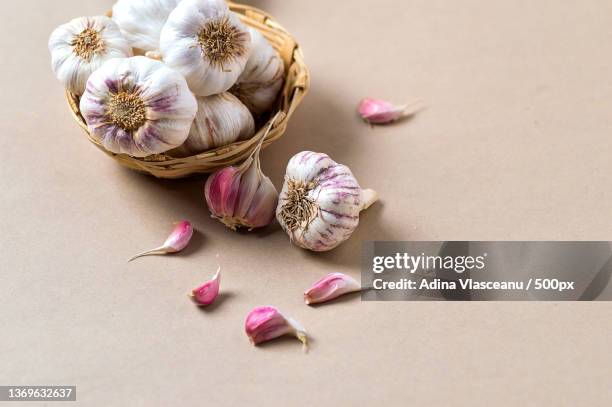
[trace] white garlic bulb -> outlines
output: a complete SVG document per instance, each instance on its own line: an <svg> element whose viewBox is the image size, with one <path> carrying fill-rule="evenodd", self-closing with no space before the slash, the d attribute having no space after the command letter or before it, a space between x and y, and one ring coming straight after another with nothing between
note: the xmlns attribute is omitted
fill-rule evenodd
<svg viewBox="0 0 612 407"><path fill-rule="evenodd" d="M58 27L51 34L48 45L52 60L52 68L59 81L71 92L78 95L83 94L89 76L107 60L120 57L128 57L132 55L131 47L121 33L118 26L110 18L103 16L95 17L80 17Z"/></svg>
<svg viewBox="0 0 612 407"><path fill-rule="evenodd" d="M112 12L112 19L117 23L123 34L133 48L143 51L159 51L159 40L161 31L170 14L181 0L118 0L113 7Z"/></svg>
<svg viewBox="0 0 612 407"><path fill-rule="evenodd" d="M183 0L170 15L161 33L160 50L165 63L185 76L191 90L198 96L207 96L227 91L236 81L243 70L249 56L251 44L248 28L242 24L237 15L231 12L224 0Z"/></svg>
<svg viewBox="0 0 612 407"><path fill-rule="evenodd" d="M180 145L186 140L197 109L196 99L190 91L183 77L177 72L168 68L161 62L140 56L130 58L114 59L107 62L90 76L85 92L80 100L80 110L87 124L91 136L102 144L106 150L116 153L123 153L136 157L142 157L167 151Z"/></svg>
<svg viewBox="0 0 612 407"><path fill-rule="evenodd" d="M240 99L249 109L256 116L271 110L277 99L278 93L282 85L284 77L284 64L277 52L260 32L253 28L249 27L251 38L251 53L244 70L230 91Z"/></svg>
<svg viewBox="0 0 612 407"><path fill-rule="evenodd" d="M198 110L187 139L181 146L168 153L173 156L182 157L194 155L212 148L220 147L234 142L238 140L245 140L254 135L255 125L252 114L241 101L230 93L226 92L221 94L204 97L197 97Z"/></svg>
<svg viewBox="0 0 612 407"><path fill-rule="evenodd" d="M368 189L361 189L349 168L334 161L325 154L307 151L303 151L290 159L286 172L285 179L276 212L277 220L290 237L293 243L303 248L315 251L326 251L334 248L349 238L359 223L359 212L366 209L378 199L376 192Z"/></svg>

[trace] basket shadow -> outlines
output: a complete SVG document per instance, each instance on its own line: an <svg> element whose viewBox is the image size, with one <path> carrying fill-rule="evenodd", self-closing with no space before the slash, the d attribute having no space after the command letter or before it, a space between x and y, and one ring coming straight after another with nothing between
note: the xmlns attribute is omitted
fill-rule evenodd
<svg viewBox="0 0 612 407"><path fill-rule="evenodd" d="M194 229L198 230L193 237L195 245L194 251L202 246L206 239L203 230L208 230L216 221L210 217L204 197L204 186L206 175L201 174L179 179L160 179L149 175L136 172L129 169L122 168L118 171L123 183L128 184L128 188L124 188L131 197L130 201L142 201L144 197L154 197L154 201L146 206L155 206L155 213L159 214L159 218L168 218L170 222L178 220L182 218L187 219L194 224Z"/></svg>
<svg viewBox="0 0 612 407"><path fill-rule="evenodd" d="M359 134L354 131L355 122L359 120L352 114L347 114L346 106L341 106L342 99L329 93L324 83L320 84L312 84L309 92L289 121L285 135L263 150L261 154L262 170L268 175L279 190L283 183L286 167L290 158L301 151L312 151L323 152L339 163L347 164L355 150L360 150ZM364 125L362 130L367 132L368 126Z"/></svg>

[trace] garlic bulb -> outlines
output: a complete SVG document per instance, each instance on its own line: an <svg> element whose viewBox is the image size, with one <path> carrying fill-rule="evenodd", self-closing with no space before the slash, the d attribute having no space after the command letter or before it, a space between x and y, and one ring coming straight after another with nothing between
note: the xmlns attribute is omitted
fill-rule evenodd
<svg viewBox="0 0 612 407"><path fill-rule="evenodd" d="M238 97L249 109L255 115L259 115L270 110L276 101L278 93L282 85L284 77L284 66L283 62L276 51L258 30L249 27L251 38L251 53L244 70L230 91Z"/></svg>
<svg viewBox="0 0 612 407"><path fill-rule="evenodd" d="M185 76L191 90L198 96L206 96L227 91L236 81L243 70L248 59L251 45L249 31L240 21L237 15L231 12L224 0L183 0L170 15L161 33L160 49L165 63Z"/></svg>
<svg viewBox="0 0 612 407"><path fill-rule="evenodd" d="M277 220L290 237L293 243L303 248L315 251L324 251L331 250L350 237L358 224L360 211L366 209L377 200L377 193L368 189L361 189L349 168L335 162L327 154L305 151L295 155L289 162L286 172L284 185L280 194L276 214Z"/></svg>
<svg viewBox="0 0 612 407"><path fill-rule="evenodd" d="M249 111L240 100L231 94L227 92L221 94L204 97L197 97L198 110L187 139L181 146L169 152L171 156L182 157L194 155L209 149L227 145L239 140L245 140L254 135L255 125L253 117Z"/></svg>
<svg viewBox="0 0 612 407"><path fill-rule="evenodd" d="M83 17L74 19L69 22L58 27L51 34L48 45L52 60L52 68L59 81L71 92L78 95L83 94L89 76L106 61L113 58L128 57L132 55L132 51L127 41L122 35L117 25L110 18L103 16L96 17Z"/></svg>
<svg viewBox="0 0 612 407"><path fill-rule="evenodd" d="M113 7L112 12L112 19L117 23L126 39L128 40L131 46L144 52L149 51L157 51L159 48L159 40L161 31L170 14L181 0L118 0Z"/></svg>
<svg viewBox="0 0 612 407"><path fill-rule="evenodd" d="M141 56L131 58L110 60L92 74L80 102L80 110L87 124L92 138L100 142L106 150L116 153L124 153L138 158L166 151L178 146L186 140L197 109L196 99L189 90L184 79L179 73L168 68L163 63Z"/></svg>

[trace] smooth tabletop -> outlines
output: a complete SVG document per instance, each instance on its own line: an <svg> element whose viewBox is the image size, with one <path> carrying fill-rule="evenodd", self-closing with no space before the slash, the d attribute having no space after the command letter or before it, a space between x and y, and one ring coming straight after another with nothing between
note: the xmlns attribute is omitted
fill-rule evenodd
<svg viewBox="0 0 612 407"><path fill-rule="evenodd" d="M290 156L305 149L324 152L352 169L362 186L378 190L382 200L362 215L361 223L351 240L330 253L314 254L293 247L277 224L257 233L234 233L210 217L203 198L204 176L167 182L125 170L91 144L71 117L62 88L51 71L47 40L54 27L78 16L100 14L111 8L111 0L4 1L0 38L1 63L0 163L0 276L0 385L77 385L78 406L249 405L454 405L479 406L502 405L608 406L612 397L612 308L609 303L470 303L424 302L363 303L354 295L321 307L304 306L302 291L327 272L344 272L357 277L363 240L612 240L612 3L607 0L564 1L488 0L334 1L263 0L251 2L275 16L300 42L313 79L310 92L292 119L285 136L262 152L263 168L279 189ZM285 338L260 347L250 346L242 325L252 306L273 304L302 323L313 338L309 354L302 354L298 341ZM384 98L399 103L421 97L428 107L412 119L373 129L356 117L355 106L363 96ZM132 255L162 242L176 219L190 219L198 232L184 254L125 262ZM214 306L198 310L186 294L212 276L217 266L217 253L222 269L222 295Z"/></svg>

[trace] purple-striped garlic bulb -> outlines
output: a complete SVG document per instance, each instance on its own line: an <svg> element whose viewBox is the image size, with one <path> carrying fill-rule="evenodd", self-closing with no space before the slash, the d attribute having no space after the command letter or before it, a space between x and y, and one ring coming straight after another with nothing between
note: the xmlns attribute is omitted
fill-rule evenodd
<svg viewBox="0 0 612 407"><path fill-rule="evenodd" d="M141 56L109 60L91 75L87 83L86 90L80 101L80 110L88 126L91 137L98 141L105 149L114 153L122 153L137 157L143 157L164 152L179 146L186 140L197 110L196 99L189 90L185 80L179 73L167 67L161 62Z"/></svg>
<svg viewBox="0 0 612 407"><path fill-rule="evenodd" d="M166 23L160 33L160 51L166 64L184 75L192 92L198 96L208 96L226 91L232 87L244 69L250 53L251 40L249 31L236 14L230 11L225 0L182 0L170 14Z"/></svg>
<svg viewBox="0 0 612 407"><path fill-rule="evenodd" d="M362 210L366 209L378 199L377 193L373 190L361 188L348 167L337 163L325 154L307 151L303 151L292 157L287 166L284 185L280 194L276 214L277 220L289 236L292 242L300 247L314 251L329 251L349 238L359 223L359 215Z"/></svg>

